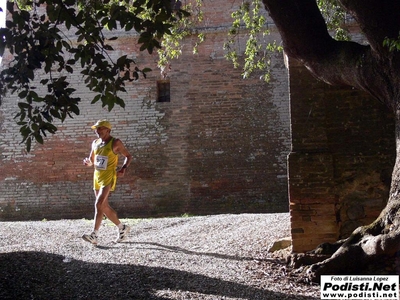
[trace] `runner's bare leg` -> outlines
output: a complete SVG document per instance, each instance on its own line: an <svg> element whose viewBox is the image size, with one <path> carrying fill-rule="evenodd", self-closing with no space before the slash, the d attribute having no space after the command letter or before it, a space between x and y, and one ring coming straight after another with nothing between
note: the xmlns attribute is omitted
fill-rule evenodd
<svg viewBox="0 0 400 300"><path fill-rule="evenodd" d="M111 186L112 185L109 185L105 187L101 187L99 190L95 191L96 202L95 203L95 214L94 218L95 222L94 226L94 230L99 230L104 215L112 222L116 225L120 224L121 223L118 217L116 212L109 204L108 200L110 192Z"/></svg>

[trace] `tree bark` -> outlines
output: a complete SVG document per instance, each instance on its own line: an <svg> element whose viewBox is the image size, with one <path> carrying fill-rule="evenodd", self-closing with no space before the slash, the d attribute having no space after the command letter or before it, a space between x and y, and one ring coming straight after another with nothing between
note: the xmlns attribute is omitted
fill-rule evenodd
<svg viewBox="0 0 400 300"><path fill-rule="evenodd" d="M368 41L369 45L363 45L353 42L336 41L330 36L323 18L318 8L315 0L263 0L266 9L274 21L281 35L285 52L290 57L298 60L306 66L315 77L331 85L348 85L367 92L390 108L396 116L396 129L397 157L392 176L390 195L386 206L378 217L372 224L358 228L345 240L340 242L338 248L331 257L321 262L311 265L308 269L308 275L312 281L319 281L319 275L326 274L341 274L356 273L373 260L384 255L392 256L400 250L400 111L399 107L400 69L400 51L391 51L382 44L385 38L397 39L400 31L400 1L394 0L342 0L338 1L348 13L353 16ZM324 246L314 251L324 255Z"/></svg>

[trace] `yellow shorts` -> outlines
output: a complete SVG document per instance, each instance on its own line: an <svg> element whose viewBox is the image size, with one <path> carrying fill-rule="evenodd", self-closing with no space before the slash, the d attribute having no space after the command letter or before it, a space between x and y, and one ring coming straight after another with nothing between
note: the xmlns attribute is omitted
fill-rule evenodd
<svg viewBox="0 0 400 300"><path fill-rule="evenodd" d="M105 186L111 185L111 189L109 190L113 191L115 190L117 178L116 172L115 168L111 170L94 170L93 185L94 190L98 190L102 187L107 187Z"/></svg>

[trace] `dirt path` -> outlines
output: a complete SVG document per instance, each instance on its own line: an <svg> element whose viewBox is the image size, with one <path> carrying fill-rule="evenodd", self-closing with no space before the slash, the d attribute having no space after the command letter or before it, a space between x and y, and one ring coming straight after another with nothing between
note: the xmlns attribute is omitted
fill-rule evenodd
<svg viewBox="0 0 400 300"><path fill-rule="evenodd" d="M269 255L266 250L274 240L289 236L289 214L283 214L250 214L154 219L131 219L123 220L132 226L131 234L125 242L118 244L112 243L116 236L116 230L109 222L105 221L99 235L99 245L95 247L81 239L81 235L91 231L92 220L71 220L28 222L0 222L0 299L264 299L319 299L319 286L306 286L292 282L285 277L284 265Z"/></svg>

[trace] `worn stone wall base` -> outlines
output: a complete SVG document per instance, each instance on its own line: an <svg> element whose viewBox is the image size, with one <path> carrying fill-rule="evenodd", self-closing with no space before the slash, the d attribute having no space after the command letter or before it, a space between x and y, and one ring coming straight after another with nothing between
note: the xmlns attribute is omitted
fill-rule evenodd
<svg viewBox="0 0 400 300"><path fill-rule="evenodd" d="M392 170L395 157L394 119L387 108L365 93L357 91L350 87L332 87L314 78L307 69L294 60L288 60L289 73L292 149L288 157L288 175L289 197L293 246L293 252L303 252L311 250L323 242L332 242L350 235L353 230L359 226L368 224L374 220L385 205L388 197Z"/></svg>

